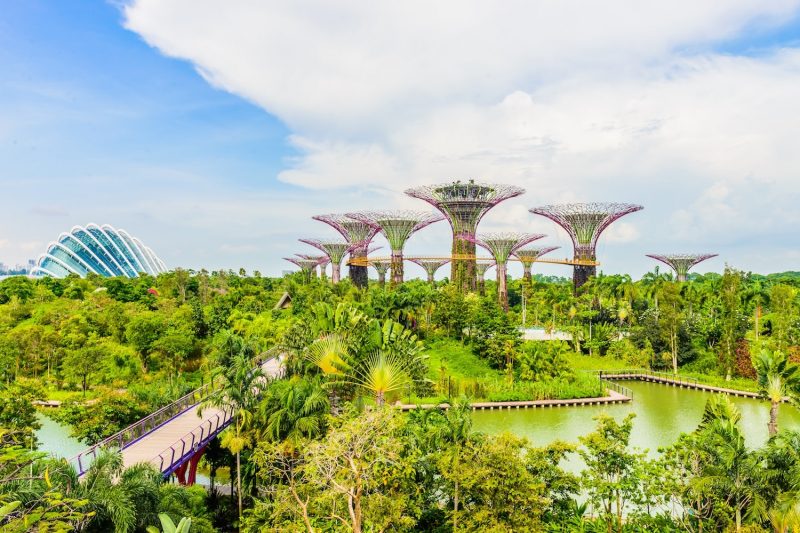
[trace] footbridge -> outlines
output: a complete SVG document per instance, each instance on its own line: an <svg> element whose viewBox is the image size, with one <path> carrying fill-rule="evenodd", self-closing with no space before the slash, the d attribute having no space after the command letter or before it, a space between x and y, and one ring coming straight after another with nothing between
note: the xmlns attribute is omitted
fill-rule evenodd
<svg viewBox="0 0 800 533"><path fill-rule="evenodd" d="M84 475L100 450L107 448L120 450L125 467L144 462L149 463L162 472L165 477L174 473L181 484L191 485L195 483L197 465L209 442L230 424L234 413L229 410L201 405L216 385L212 382L192 391L179 399L85 450L70 460L77 470L79 477ZM273 355L259 364L267 377L274 378L280 376L281 368L279 357Z"/></svg>

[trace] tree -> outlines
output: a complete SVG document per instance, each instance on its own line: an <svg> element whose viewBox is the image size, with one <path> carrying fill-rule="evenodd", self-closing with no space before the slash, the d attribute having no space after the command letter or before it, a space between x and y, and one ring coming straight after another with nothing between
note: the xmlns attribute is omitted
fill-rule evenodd
<svg viewBox="0 0 800 533"><path fill-rule="evenodd" d="M659 319L658 324L663 338L665 338L670 350L673 373L677 375L678 369L678 355L679 333L682 320L680 288L676 283L669 282L664 284L661 290L661 299L662 303L658 313Z"/></svg>
<svg viewBox="0 0 800 533"><path fill-rule="evenodd" d="M744 335L741 311L741 298L740 289L742 281L742 273L726 267L722 280L721 291L721 334L719 352L721 366L725 371L726 379L731 380L733 362L735 358L735 352L737 344Z"/></svg>
<svg viewBox="0 0 800 533"><path fill-rule="evenodd" d="M640 492L641 479L640 474L644 454L629 451L628 447L635 414L629 414L620 424L611 417L603 414L596 417L597 427L594 432L579 438L583 447L579 452L586 465L586 469L582 473L584 487L587 491L592 505L598 507L607 525L607 529L609 533L614 529L621 533L623 526L623 512L630 502L635 502Z"/></svg>
<svg viewBox="0 0 800 533"><path fill-rule="evenodd" d="M768 425L770 437L778 433L778 416L779 406L784 398L789 398L792 403L797 405L800 392L800 366L789 362L787 356L780 352L763 349L758 356L754 358L754 365L756 369L760 396L770 402L770 415Z"/></svg>
<svg viewBox="0 0 800 533"><path fill-rule="evenodd" d="M164 332L165 326L165 322L162 315L151 312L141 312L131 318L126 328L126 338L140 354L144 370L149 371L149 359L156 342Z"/></svg>
<svg viewBox="0 0 800 533"><path fill-rule="evenodd" d="M215 373L215 379L219 380L218 386L206 401L205 405L221 408L233 412L233 422L232 426L223 438L223 443L236 457L237 493L239 519L241 523L243 509L241 479L241 451L247 446L247 439L243 433L255 414L260 394L268 382L262 368L253 365L252 353L246 345L242 350L234 356L229 367L218 368Z"/></svg>
<svg viewBox="0 0 800 533"><path fill-rule="evenodd" d="M286 448L291 452L298 450L303 441L316 438L324 434L327 428L326 417L330 410L330 405L327 395L318 380L294 376L287 380L276 381L266 392L264 399L260 402L257 415L253 420L253 426L260 442L265 440L287 444Z"/></svg>

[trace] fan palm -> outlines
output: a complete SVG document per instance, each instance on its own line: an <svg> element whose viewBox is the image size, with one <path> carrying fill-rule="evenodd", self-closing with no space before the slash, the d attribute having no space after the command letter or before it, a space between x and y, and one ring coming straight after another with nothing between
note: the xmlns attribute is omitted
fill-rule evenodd
<svg viewBox="0 0 800 533"><path fill-rule="evenodd" d="M376 351L355 367L350 374L350 382L373 395L378 406L383 406L387 393L398 391L409 385L411 381L408 372L408 364L397 355L390 352Z"/></svg>
<svg viewBox="0 0 800 533"><path fill-rule="evenodd" d="M754 360L754 365L756 369L759 388L759 395L770 402L770 416L768 427L770 436L774 436L778 429L778 407L785 397L791 402L797 405L800 388L800 367L790 362L786 356L780 352L764 349Z"/></svg>

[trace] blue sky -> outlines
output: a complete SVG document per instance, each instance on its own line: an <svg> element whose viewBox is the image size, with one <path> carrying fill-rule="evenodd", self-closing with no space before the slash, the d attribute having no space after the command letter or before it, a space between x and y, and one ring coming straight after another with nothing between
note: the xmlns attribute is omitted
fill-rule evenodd
<svg viewBox="0 0 800 533"><path fill-rule="evenodd" d="M287 268L280 258L306 250L297 237L334 235L327 227L309 220L311 214L380 207L426 209L400 192L408 185L475 177L522 185L529 193L488 215L486 230L540 231L552 235L548 242L569 247L564 233L527 213L528 206L561 201L617 200L643 203L647 208L611 230L600 248L604 271L640 274L654 266L644 253L705 250L721 253L706 269L720 271L725 263L755 271L800 270L799 152L800 26L796 1L675 2L667 9L658 2L607 2L602 9L583 3L508 3L505 12L479 2L406 3L402 6L300 2L292 5L201 0L138 0L124 3L8 0L0 17L0 259L11 264L39 254L48 241L75 224L110 223L140 237L170 266L247 269L276 274ZM449 247L448 227L440 223L411 239L410 253L443 254ZM542 267L543 272L568 275L561 267Z"/></svg>

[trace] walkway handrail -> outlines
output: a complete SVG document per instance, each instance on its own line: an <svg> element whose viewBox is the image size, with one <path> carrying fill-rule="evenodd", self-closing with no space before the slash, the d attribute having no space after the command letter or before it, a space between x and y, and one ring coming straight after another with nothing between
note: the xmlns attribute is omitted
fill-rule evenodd
<svg viewBox="0 0 800 533"><path fill-rule="evenodd" d="M667 380L671 382L688 385L699 385L698 379L667 372L656 371L645 369L620 369L618 370L599 370L595 371L602 379L606 378L623 377L649 377L659 379Z"/></svg>
<svg viewBox="0 0 800 533"><path fill-rule="evenodd" d="M229 409L223 411L204 421L183 437L161 452L154 459L159 459L159 469L164 474L170 474L188 458L196 452L230 423L232 419L232 413Z"/></svg>
<svg viewBox="0 0 800 533"><path fill-rule="evenodd" d="M618 393L631 399L633 399L633 391L630 389L618 383L601 378L600 380L603 385L609 389L613 390Z"/></svg>

